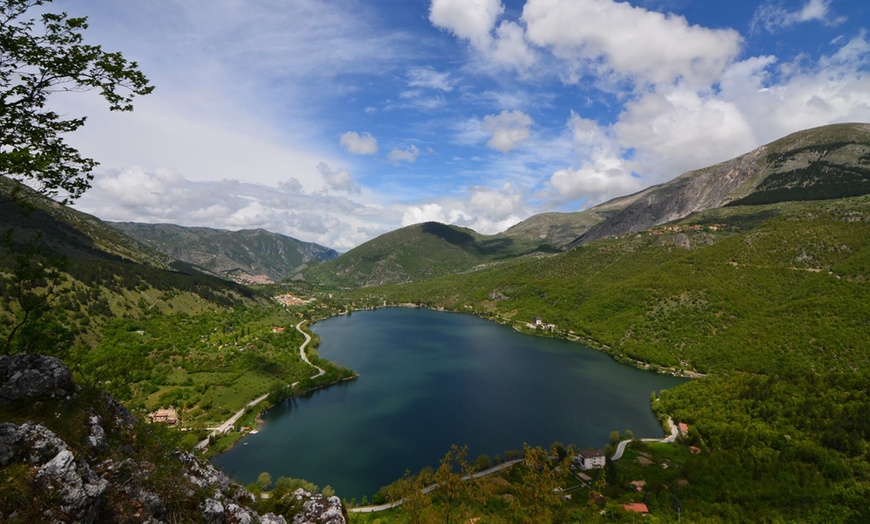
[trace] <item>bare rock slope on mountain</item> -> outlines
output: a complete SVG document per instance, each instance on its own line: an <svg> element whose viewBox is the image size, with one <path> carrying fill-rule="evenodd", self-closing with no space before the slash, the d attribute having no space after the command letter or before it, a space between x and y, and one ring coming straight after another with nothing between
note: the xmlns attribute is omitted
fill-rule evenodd
<svg viewBox="0 0 870 524"><path fill-rule="evenodd" d="M594 240L643 230L688 216L693 213L728 205L764 204L785 201L830 199L861 195L870 192L870 124L838 124L798 132L736 158L710 167L686 173L665 184L651 188L625 208L593 226L567 246L572 247Z"/></svg>

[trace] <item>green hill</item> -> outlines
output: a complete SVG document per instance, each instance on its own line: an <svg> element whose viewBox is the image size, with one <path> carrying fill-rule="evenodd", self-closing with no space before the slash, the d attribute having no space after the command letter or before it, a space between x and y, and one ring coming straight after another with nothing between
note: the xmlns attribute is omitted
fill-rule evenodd
<svg viewBox="0 0 870 524"><path fill-rule="evenodd" d="M500 235L481 235L470 229L433 222L427 222L406 227L380 236L353 249L333 260L310 268L303 273L305 280L323 284L335 284L351 287L376 285L423 280L447 274L466 271L487 264L543 249L552 249L528 239L516 238Z"/></svg>
<svg viewBox="0 0 870 524"><path fill-rule="evenodd" d="M198 313L228 308L237 303L253 303L259 300L249 289L203 273L184 263L152 250L94 217L59 204L3 177L0 181L0 227L5 235L0 256L0 286L4 299L0 314L0 340L5 340L20 318L44 310L51 313L41 319L63 332L69 346L75 341L92 343L99 339L102 326L111 319L157 313ZM22 342L37 344L41 341L20 336Z"/></svg>

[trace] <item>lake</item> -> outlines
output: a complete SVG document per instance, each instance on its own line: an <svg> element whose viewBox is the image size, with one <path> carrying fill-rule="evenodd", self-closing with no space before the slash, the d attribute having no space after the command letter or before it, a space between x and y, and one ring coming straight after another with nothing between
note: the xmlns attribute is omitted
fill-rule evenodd
<svg viewBox="0 0 870 524"><path fill-rule="evenodd" d="M521 450L524 443L545 448L557 440L581 448L606 446L611 432L631 430L635 436L660 437L664 431L650 410L650 393L679 385L687 379L652 373L617 363L606 354L572 342L528 335L474 316L419 309L395 308L352 313L315 324L312 329L321 336L320 356L357 371L361 377L283 403L265 412L259 434L250 436L214 460L215 465L245 484L255 481L260 473L267 470L275 481L279 476L303 478L323 487L330 484L342 498L360 498L400 478L407 469L415 473L425 466L435 467L453 443L468 446L471 463L480 455L504 455L505 450Z"/></svg>

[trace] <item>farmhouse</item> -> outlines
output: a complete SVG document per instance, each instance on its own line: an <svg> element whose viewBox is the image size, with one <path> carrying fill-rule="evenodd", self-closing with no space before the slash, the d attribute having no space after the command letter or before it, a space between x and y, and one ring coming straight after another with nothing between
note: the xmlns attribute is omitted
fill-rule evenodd
<svg viewBox="0 0 870 524"><path fill-rule="evenodd" d="M597 449L595 450L588 450L580 451L573 459L573 464L582 470L597 469L605 468L606 458L603 450Z"/></svg>
<svg viewBox="0 0 870 524"><path fill-rule="evenodd" d="M167 409L160 409L148 415L152 423L163 423L173 425L177 423L177 411L172 408Z"/></svg>

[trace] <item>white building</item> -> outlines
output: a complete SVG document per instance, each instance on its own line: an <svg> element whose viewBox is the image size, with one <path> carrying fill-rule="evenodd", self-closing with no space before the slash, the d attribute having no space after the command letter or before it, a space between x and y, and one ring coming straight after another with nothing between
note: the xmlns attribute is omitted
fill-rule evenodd
<svg viewBox="0 0 870 524"><path fill-rule="evenodd" d="M597 469L601 469L605 467L606 459L604 451L599 449L600 450L587 450L581 451L574 457L573 461L574 465L578 467L582 470Z"/></svg>

